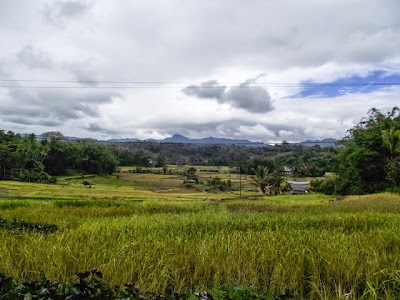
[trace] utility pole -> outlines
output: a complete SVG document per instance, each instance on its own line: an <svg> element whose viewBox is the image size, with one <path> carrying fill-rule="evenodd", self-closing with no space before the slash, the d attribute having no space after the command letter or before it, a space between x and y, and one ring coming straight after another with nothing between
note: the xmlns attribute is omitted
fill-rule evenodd
<svg viewBox="0 0 400 300"><path fill-rule="evenodd" d="M242 199L241 194L242 185L241 182L241 167L239 167L239 175L240 187L239 191L240 189L240 199Z"/></svg>

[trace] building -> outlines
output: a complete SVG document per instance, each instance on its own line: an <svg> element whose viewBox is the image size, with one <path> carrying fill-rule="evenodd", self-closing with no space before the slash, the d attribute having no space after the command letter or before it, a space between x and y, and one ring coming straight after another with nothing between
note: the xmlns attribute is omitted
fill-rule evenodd
<svg viewBox="0 0 400 300"><path fill-rule="evenodd" d="M287 182L291 189L291 193L294 194L304 194L308 193L307 188L310 183L310 181L299 182L295 181L287 181Z"/></svg>
<svg viewBox="0 0 400 300"><path fill-rule="evenodd" d="M293 169L289 167L284 166L281 170L280 168L280 172L286 175L293 175Z"/></svg>

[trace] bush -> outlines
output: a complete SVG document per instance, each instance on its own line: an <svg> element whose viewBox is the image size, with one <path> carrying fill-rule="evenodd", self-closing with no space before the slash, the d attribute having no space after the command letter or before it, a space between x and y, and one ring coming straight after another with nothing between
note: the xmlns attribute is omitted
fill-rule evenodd
<svg viewBox="0 0 400 300"><path fill-rule="evenodd" d="M58 228L56 225L31 223L23 221L19 221L15 219L13 221L9 221L2 219L0 219L0 229L17 230L21 231L23 230L27 230L47 234L52 233L58 230Z"/></svg>
<svg viewBox="0 0 400 300"><path fill-rule="evenodd" d="M19 177L19 180L27 182L41 183L45 183L54 184L57 182L57 178L54 176L52 176L43 171L29 170L24 170Z"/></svg>
<svg viewBox="0 0 400 300"><path fill-rule="evenodd" d="M88 181L86 180L81 183L86 187L91 188L91 183Z"/></svg>
<svg viewBox="0 0 400 300"><path fill-rule="evenodd" d="M318 193L322 193L327 195L331 195L335 193L336 184L336 180L334 179L329 179L325 180L319 179L315 179L317 180L312 180L310 183L310 191Z"/></svg>

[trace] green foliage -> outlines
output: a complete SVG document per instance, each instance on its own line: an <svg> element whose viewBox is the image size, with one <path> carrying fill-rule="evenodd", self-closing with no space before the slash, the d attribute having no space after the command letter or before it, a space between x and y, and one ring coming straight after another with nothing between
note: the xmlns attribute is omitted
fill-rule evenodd
<svg viewBox="0 0 400 300"><path fill-rule="evenodd" d="M38 143L34 134L31 134L26 137L23 137L10 131L6 134L0 130L0 179L15 179L24 181L46 183L55 183L56 179L44 172L45 167L44 162L48 155L50 148L46 143Z"/></svg>
<svg viewBox="0 0 400 300"><path fill-rule="evenodd" d="M86 187L91 188L91 183L88 181L86 180L81 183Z"/></svg>
<svg viewBox="0 0 400 300"><path fill-rule="evenodd" d="M214 188L212 189L217 189L220 191L227 191L231 189L232 188L232 184L231 180L223 180L217 176L215 177L214 177L210 180L207 181L207 185L211 186Z"/></svg>
<svg viewBox="0 0 400 300"><path fill-rule="evenodd" d="M7 134L0 130L0 179L9 179L42 183L56 183L55 175L63 175L69 173L73 173L110 174L114 171L118 163L117 159L109 148L92 141L87 141L67 142L62 140L63 138L59 132L49 132L41 142L37 142L34 134L23 137L10 131ZM50 143L46 138L51 139Z"/></svg>
<svg viewBox="0 0 400 300"><path fill-rule="evenodd" d="M41 135L44 140L56 141L57 140L65 140L65 137L61 132L57 131L52 131L44 133Z"/></svg>
<svg viewBox="0 0 400 300"><path fill-rule="evenodd" d="M157 158L156 164L155 167L165 167L166 163L166 160L164 156L160 155Z"/></svg>
<svg viewBox="0 0 400 300"><path fill-rule="evenodd" d="M165 295L141 291L134 283L119 285L109 285L103 281L103 275L98 269L77 274L74 281L67 283L52 282L48 279L36 280L29 282L18 283L12 278L0 273L0 293L1 299L7 300L22 299L53 299L57 300L68 299L87 299L110 300L114 299L127 300L141 299L158 300L194 299L205 300L221 299L222 300L249 300L266 299L265 295L257 293L250 289L237 286L233 286L226 289L211 289L210 291L204 290L193 294L187 293L180 294L176 293ZM289 297L286 293L281 295L272 296L267 299L285 299Z"/></svg>
<svg viewBox="0 0 400 300"><path fill-rule="evenodd" d="M342 194L360 194L371 193L384 190L390 186L398 186L400 183L400 174L397 167L399 154L396 149L398 148L398 139L397 137L400 126L400 116L398 108L394 108L391 112L387 113L386 115L375 109L371 110L367 119L362 120L358 125L348 131L348 135L342 142L345 146L340 152L338 157L337 170L339 176L336 182L336 192Z"/></svg>
<svg viewBox="0 0 400 300"><path fill-rule="evenodd" d="M121 144L123 145L113 145L112 144L111 149L114 154L118 159L120 163L120 165L125 166L133 166L146 167L150 166L149 162L152 157L151 153L149 151L141 149L131 149L126 146L126 144Z"/></svg>
<svg viewBox="0 0 400 300"><path fill-rule="evenodd" d="M8 221L0 218L0 229L16 230L20 231L25 230L48 234L57 231L58 227L56 225L44 224L40 224L21 221L14 219L12 221Z"/></svg>
<svg viewBox="0 0 400 300"><path fill-rule="evenodd" d="M102 281L103 274L97 270L94 270L76 274L78 279L73 282L65 284L64 283L52 282L48 279L36 280L29 282L17 283L10 277L0 274L0 295L1 299L56 299L96 299L101 300L106 299L145 299L144 293L140 290L132 283L121 286L110 286ZM157 297L152 298L157 300ZM163 299L163 296L158 299Z"/></svg>
<svg viewBox="0 0 400 300"><path fill-rule="evenodd" d="M268 299L344 299L343 295L350 299L367 299L373 290L377 299L396 299L399 294L400 239L397 233L400 226L400 199L398 195L380 194L361 196L348 196L341 198L316 194L294 196L281 195L250 200L239 200L238 191L222 194L216 199L190 189L183 194L156 191L113 178L94 176L89 180L97 185L90 193L82 186L82 178L59 178L59 185L46 185L0 181L0 212L1 218L9 220L15 219L37 224L54 224L59 227L57 233L44 235L25 230L0 230L0 272L12 277L22 289L21 283L43 278L44 274L51 282L69 286L80 283L75 273L96 268L104 274L103 282L112 287L133 281L147 293L143 296L151 297L149 291L174 297L174 293L183 294L200 290L199 297L209 295L216 299L263 296ZM246 198L254 193L243 191Z"/></svg>
<svg viewBox="0 0 400 300"><path fill-rule="evenodd" d="M382 136L383 144L387 149L390 153L392 159L397 154L395 153L400 153L400 129L395 130L394 126L392 126L388 129L382 130Z"/></svg>
<svg viewBox="0 0 400 300"><path fill-rule="evenodd" d="M260 165L267 166L271 172L283 166L289 166L299 170L303 165L307 165L308 169L300 171L299 176L321 176L326 172L333 170L333 159L336 155L338 150L331 147L309 147L296 144L287 144L271 146L257 147L250 147L230 145L200 145L168 143L142 142L131 142L129 143L114 143L111 148L122 166L148 166L148 160L151 159L157 161L159 157L164 157L167 164L179 165L228 166L242 168L242 173L253 174L253 169Z"/></svg>
<svg viewBox="0 0 400 300"><path fill-rule="evenodd" d="M328 178L330 179L323 180L321 179L311 180L310 185L310 191L318 193L322 193L326 195L331 195L335 193L336 179L332 178Z"/></svg>
<svg viewBox="0 0 400 300"><path fill-rule="evenodd" d="M255 169L254 170L255 175L253 177L252 175L253 184L260 188L260 189L264 195L265 194L267 186L269 185L269 179L268 174L269 172L268 167L264 167L260 165Z"/></svg>
<svg viewBox="0 0 400 300"><path fill-rule="evenodd" d="M195 180L197 184L198 182L198 178L196 174L197 170L196 168L192 167L191 167L186 170L186 174L187 180Z"/></svg>
<svg viewBox="0 0 400 300"><path fill-rule="evenodd" d="M265 194L267 190L268 190L270 194L274 194L275 195L279 193L280 191L280 187L283 180L283 178L276 172L271 173L268 168L261 165L254 169L254 171L255 175L251 177L255 186L259 187L263 194Z"/></svg>
<svg viewBox="0 0 400 300"><path fill-rule="evenodd" d="M276 168L276 163L274 159L270 157L258 156L254 157L252 157L248 163L249 169L249 173L251 173L251 171L257 170L258 167L261 166L265 168L270 172L273 172Z"/></svg>

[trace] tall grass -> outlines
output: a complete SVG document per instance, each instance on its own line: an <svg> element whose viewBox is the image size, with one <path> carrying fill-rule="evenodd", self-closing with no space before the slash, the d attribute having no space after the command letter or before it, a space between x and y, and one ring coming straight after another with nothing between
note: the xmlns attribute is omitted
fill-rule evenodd
<svg viewBox="0 0 400 300"><path fill-rule="evenodd" d="M163 293L171 290L176 292L193 291L202 287L215 288L239 285L256 291L279 295L287 292L296 298L327 299L375 299L382 298L396 299L400 291L400 217L399 213L400 200L397 195L381 194L334 199L322 196L288 197L267 197L259 200L207 201L190 198L176 200L173 195L167 200L157 200L145 199L141 202L117 199L113 200L0 200L0 218L59 225L59 230L53 234L43 235L26 231L18 232L0 230L0 271L19 280L35 279L45 275L52 280L65 282L71 280L75 273L98 268L103 273L107 283L118 284L134 281L144 290Z"/></svg>

